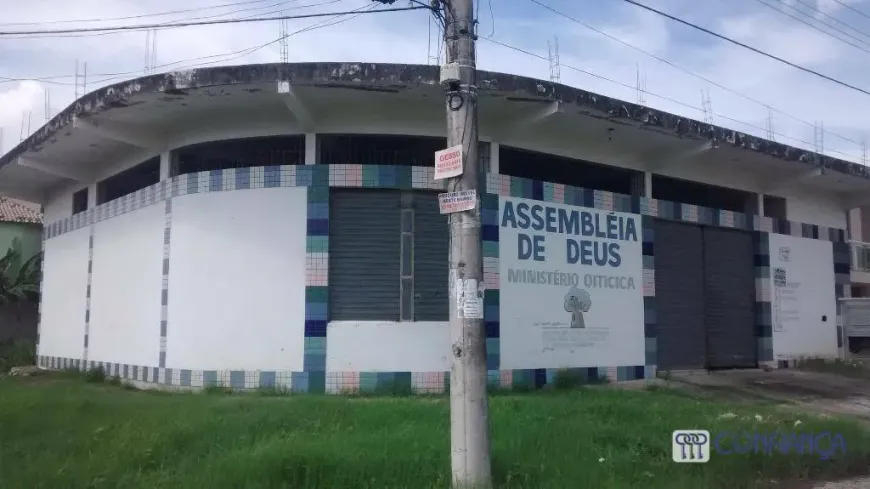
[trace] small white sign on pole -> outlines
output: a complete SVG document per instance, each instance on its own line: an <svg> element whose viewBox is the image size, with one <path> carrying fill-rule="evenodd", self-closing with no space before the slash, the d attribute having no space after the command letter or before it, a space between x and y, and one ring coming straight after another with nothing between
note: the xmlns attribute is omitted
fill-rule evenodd
<svg viewBox="0 0 870 489"><path fill-rule="evenodd" d="M456 192L442 193L438 195L440 214L447 214L465 211L472 210L476 207L477 199L475 190L465 190Z"/></svg>
<svg viewBox="0 0 870 489"><path fill-rule="evenodd" d="M437 180L459 176L463 173L463 153L461 144L446 149L435 152L435 172L434 179Z"/></svg>

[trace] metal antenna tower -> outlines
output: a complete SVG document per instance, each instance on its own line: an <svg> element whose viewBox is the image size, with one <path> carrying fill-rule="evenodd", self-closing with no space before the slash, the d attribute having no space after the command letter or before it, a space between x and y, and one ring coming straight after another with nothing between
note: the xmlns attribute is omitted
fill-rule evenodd
<svg viewBox="0 0 870 489"><path fill-rule="evenodd" d="M146 31L145 62L144 73L147 75L154 74L157 67L157 29L150 29Z"/></svg>
<svg viewBox="0 0 870 489"><path fill-rule="evenodd" d="M45 86L44 97L44 105L45 103L44 112L44 118L47 123L51 118L51 113L50 92L50 88Z"/></svg>
<svg viewBox="0 0 870 489"><path fill-rule="evenodd" d="M548 41L548 52L550 76L550 81L557 83L561 83L561 75L559 53L559 48L558 37L554 36L553 42Z"/></svg>
<svg viewBox="0 0 870 489"><path fill-rule="evenodd" d="M773 116L772 109L768 106L768 115L765 121L766 136L768 140L775 141L775 135L773 121Z"/></svg>
<svg viewBox="0 0 870 489"><path fill-rule="evenodd" d="M79 91L79 62L80 61L76 60L75 65L74 86L75 84L74 93L74 98L77 100L81 95Z"/></svg>
<svg viewBox="0 0 870 489"><path fill-rule="evenodd" d="M711 125L714 123L714 119L712 107L712 103L709 91L709 89L702 89L701 93L702 103L702 108L704 115L704 122Z"/></svg>
<svg viewBox="0 0 870 489"><path fill-rule="evenodd" d="M814 125L814 151L818 154L823 156L825 151L824 144L824 121L817 121Z"/></svg>
<svg viewBox="0 0 870 489"><path fill-rule="evenodd" d="M4 154L4 128L0 127L0 155Z"/></svg>
<svg viewBox="0 0 870 489"><path fill-rule="evenodd" d="M636 100L638 105L646 105L646 90L647 92L646 73L640 67L639 62L636 65Z"/></svg>
<svg viewBox="0 0 870 489"><path fill-rule="evenodd" d="M860 146L861 146L861 158L860 160L861 164L866 166L868 163L868 155L866 138L862 138Z"/></svg>
<svg viewBox="0 0 870 489"><path fill-rule="evenodd" d="M280 62L285 64L289 62L288 29L288 22L285 18L279 21L279 34L280 56Z"/></svg>

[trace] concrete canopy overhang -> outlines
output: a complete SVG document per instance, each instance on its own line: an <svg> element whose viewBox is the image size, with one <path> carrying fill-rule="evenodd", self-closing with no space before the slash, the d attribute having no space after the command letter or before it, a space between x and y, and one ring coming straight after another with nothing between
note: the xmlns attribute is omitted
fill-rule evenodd
<svg viewBox="0 0 870 489"><path fill-rule="evenodd" d="M437 66L357 63L295 63L202 68L142 77L96 90L80 98L0 159L0 195L43 203L58 189L77 185L84 186L117 171L117 161L144 159L185 145L228 138L307 133L373 133L445 136L444 99ZM760 192L775 193L796 185L836 195L845 207L863 204L870 191L870 169L859 164L827 157L771 141L552 82L507 74L479 71L480 138L507 145L598 162L677 176L687 164L751 174Z"/></svg>

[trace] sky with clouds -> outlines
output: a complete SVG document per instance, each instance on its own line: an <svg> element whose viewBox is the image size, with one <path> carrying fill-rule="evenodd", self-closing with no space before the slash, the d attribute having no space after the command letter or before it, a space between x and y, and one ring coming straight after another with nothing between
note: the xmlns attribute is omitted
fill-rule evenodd
<svg viewBox="0 0 870 489"><path fill-rule="evenodd" d="M575 20L559 16L528 0L478 0L479 35L478 64L481 69L549 78L548 43L558 36L562 83L632 102L639 101L638 72L643 73L644 105L704 121L702 91L708 91L714 124L765 137L769 121L776 141L809 149L822 148L830 156L862 162L862 140L870 138L870 96L843 87L720 40L620 0L540 0ZM641 0L651 6L777 56L870 91L870 0ZM69 34L50 37L30 35L0 37L0 125L3 129L2 150L9 151L28 130L35 131L46 121L46 91L50 100L49 117L74 101L76 61L82 73L87 62L87 91L144 74L146 63L146 32L132 32L95 35ZM106 26L348 11L372 6L371 0L204 0L135 2L131 0L31 0L26 2L0 0L0 32ZM425 10L334 18L289 20L288 32L298 32L288 39L290 61L352 61L438 64L438 31ZM156 41L156 73L194 67L280 61L279 24L275 21L160 29ZM487 38L539 55L535 57L491 42ZM824 138L817 137L816 122L823 122ZM393 6L407 6L407 0L397 0Z"/></svg>

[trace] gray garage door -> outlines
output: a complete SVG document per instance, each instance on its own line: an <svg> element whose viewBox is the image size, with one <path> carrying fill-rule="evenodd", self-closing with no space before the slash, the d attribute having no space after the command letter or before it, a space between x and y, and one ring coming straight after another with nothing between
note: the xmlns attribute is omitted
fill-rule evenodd
<svg viewBox="0 0 870 489"><path fill-rule="evenodd" d="M397 191L366 190L350 190L342 189L330 191L329 248L329 316L331 320L399 320L400 280L400 240L401 193Z"/></svg>
<svg viewBox="0 0 870 489"><path fill-rule="evenodd" d="M418 321L448 321L448 285L449 265L448 261L449 235L447 216L440 214L436 193L419 192L414 194L413 204L415 229L414 230L413 270L414 286L414 319Z"/></svg>
<svg viewBox="0 0 870 489"><path fill-rule="evenodd" d="M663 369L734 368L751 368L757 366L754 326L754 254L751 233L665 221L657 221L655 225L655 246L658 367Z"/></svg>
<svg viewBox="0 0 870 489"><path fill-rule="evenodd" d="M704 329L704 311L703 292L704 288L702 230L696 226L657 219L655 223L655 269L656 287L658 368L663 370L704 368L706 361L706 335Z"/></svg>
<svg viewBox="0 0 870 489"><path fill-rule="evenodd" d="M707 355L709 368L753 368L757 366L757 351L754 328L755 289L752 234L746 232L717 228L704 228L705 314L708 350Z"/></svg>
<svg viewBox="0 0 870 489"><path fill-rule="evenodd" d="M436 192L418 191L336 189L330 194L329 255L330 320L443 321L448 320L448 234L447 219L439 213Z"/></svg>

